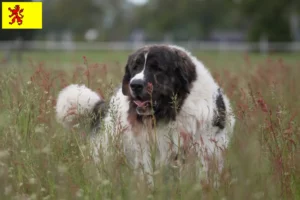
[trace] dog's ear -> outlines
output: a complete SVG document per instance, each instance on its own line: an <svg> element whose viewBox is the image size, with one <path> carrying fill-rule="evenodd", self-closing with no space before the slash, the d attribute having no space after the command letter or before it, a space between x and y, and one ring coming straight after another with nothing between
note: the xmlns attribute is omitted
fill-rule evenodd
<svg viewBox="0 0 300 200"><path fill-rule="evenodd" d="M189 93L191 84L196 78L196 68L190 57L185 52L176 49L175 51L176 59L175 57L176 63L176 69L175 69L180 82L185 92Z"/></svg>
<svg viewBox="0 0 300 200"><path fill-rule="evenodd" d="M123 77L122 86L122 91L123 95L127 96L131 95L129 93L129 84L131 77L130 71L129 69L130 65L134 64L133 63L133 59L134 61L135 54L132 54L128 56L127 64L126 64L125 68L125 72Z"/></svg>
<svg viewBox="0 0 300 200"><path fill-rule="evenodd" d="M129 88L130 74L128 64L129 66L128 62L125 67L125 73L123 77L122 86L122 91L123 95L128 96L129 94Z"/></svg>

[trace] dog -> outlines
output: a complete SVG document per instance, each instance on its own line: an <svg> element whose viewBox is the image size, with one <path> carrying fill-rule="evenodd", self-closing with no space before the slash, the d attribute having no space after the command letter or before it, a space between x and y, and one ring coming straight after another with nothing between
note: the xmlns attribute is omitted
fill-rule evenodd
<svg viewBox="0 0 300 200"><path fill-rule="evenodd" d="M207 171L209 167L209 157L216 157L219 162L218 167L221 171L223 163L222 151L227 148L233 132L235 119L228 99L205 66L200 61L184 48L172 45L151 45L140 48L129 56L125 68L125 72L121 86L112 96L108 104L99 95L83 85L69 85L60 92L57 100L56 111L58 121L66 127L71 128L78 123L78 117L92 119L89 123L92 129L91 142L93 146L92 154L97 161L98 152L100 148L107 153L110 139L120 136L126 157L135 170L142 166L147 173L153 174L150 155L154 147L155 151L156 165L163 166L180 159L178 155L186 155L192 149L196 154L203 166L201 170Z"/></svg>

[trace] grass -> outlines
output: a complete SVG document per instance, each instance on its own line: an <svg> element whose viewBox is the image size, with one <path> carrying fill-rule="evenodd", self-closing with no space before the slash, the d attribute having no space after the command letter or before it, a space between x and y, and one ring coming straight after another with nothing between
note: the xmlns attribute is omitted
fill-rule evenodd
<svg viewBox="0 0 300 200"><path fill-rule="evenodd" d="M225 169L220 175L220 186L217 190L211 183L201 183L193 174L193 166L186 166L181 170L182 178L167 181L163 180L163 174L177 173L176 170L163 173L161 168L155 177L157 181L154 190L149 189L142 180L138 180L124 160L124 156L117 146L113 146L114 154L108 163L95 165L89 153L88 133L84 131L66 131L56 122L54 108L58 90L71 83L85 83L98 92L108 99L110 90L119 84L128 52L103 52L49 53L27 52L24 56L24 63L19 65L15 62L1 66L0 75L0 176L0 199L190 199L300 199L300 128L299 124L300 98L300 63L297 54L276 54L269 56L264 56L253 54L231 53L222 54L198 52L197 56L207 65L216 79L222 86L232 102L237 119L234 135L229 148L225 153L226 159ZM83 56L87 56L88 70L84 64Z"/></svg>

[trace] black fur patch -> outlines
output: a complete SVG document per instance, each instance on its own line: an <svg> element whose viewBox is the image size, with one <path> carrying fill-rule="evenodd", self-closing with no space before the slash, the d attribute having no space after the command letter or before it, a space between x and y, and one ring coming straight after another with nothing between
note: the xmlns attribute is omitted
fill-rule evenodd
<svg viewBox="0 0 300 200"><path fill-rule="evenodd" d="M91 116L92 114L91 119L91 129L95 129L96 127L96 129L100 127L100 122L102 118L103 117L104 117L107 111L107 109L105 101L101 101L103 100L99 101L95 104L95 105L92 111Z"/></svg>
<svg viewBox="0 0 300 200"><path fill-rule="evenodd" d="M226 109L224 101L222 92L220 88L219 87L218 92L216 99L216 110L214 111L214 115L213 126L220 127L218 128L223 129L225 128L226 120Z"/></svg>

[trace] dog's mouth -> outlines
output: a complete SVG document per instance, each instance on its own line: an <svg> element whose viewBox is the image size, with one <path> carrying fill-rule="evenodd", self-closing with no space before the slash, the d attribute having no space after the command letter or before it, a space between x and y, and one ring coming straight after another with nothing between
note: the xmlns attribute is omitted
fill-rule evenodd
<svg viewBox="0 0 300 200"><path fill-rule="evenodd" d="M138 115L152 115L153 113L152 107L151 105L151 101L147 100L145 101L137 100L132 101L134 102L134 103L137 107L136 106L136 111Z"/></svg>

